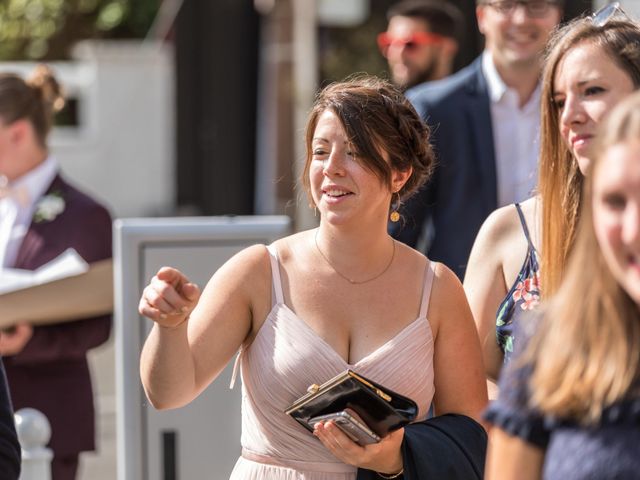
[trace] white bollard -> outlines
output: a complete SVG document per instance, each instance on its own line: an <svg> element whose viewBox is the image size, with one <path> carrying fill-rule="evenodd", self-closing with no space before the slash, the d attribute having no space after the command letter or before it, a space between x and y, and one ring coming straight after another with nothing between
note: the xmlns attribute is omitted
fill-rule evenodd
<svg viewBox="0 0 640 480"><path fill-rule="evenodd" d="M21 474L18 480L51 480L51 461L53 457L53 452L46 446L50 439L51 435L51 429L49 421L43 413L38 410L31 408L24 408L14 413L14 416L18 439L20 443L22 451L22 461Z"/></svg>

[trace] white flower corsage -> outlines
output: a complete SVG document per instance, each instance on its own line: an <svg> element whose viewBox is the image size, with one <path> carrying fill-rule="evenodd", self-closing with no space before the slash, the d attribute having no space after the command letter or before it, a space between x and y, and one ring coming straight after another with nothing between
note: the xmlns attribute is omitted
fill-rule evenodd
<svg viewBox="0 0 640 480"><path fill-rule="evenodd" d="M37 202L33 220L36 223L49 222L53 220L64 211L66 205L61 193L59 192L53 192L43 197Z"/></svg>

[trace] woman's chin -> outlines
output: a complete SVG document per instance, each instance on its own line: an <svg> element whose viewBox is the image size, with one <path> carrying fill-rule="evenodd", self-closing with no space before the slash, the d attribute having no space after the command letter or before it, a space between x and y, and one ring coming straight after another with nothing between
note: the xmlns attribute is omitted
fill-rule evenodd
<svg viewBox="0 0 640 480"><path fill-rule="evenodd" d="M578 165L578 167L583 176L589 175L588 174L589 168L591 164L591 159L583 154L576 153L575 157Z"/></svg>

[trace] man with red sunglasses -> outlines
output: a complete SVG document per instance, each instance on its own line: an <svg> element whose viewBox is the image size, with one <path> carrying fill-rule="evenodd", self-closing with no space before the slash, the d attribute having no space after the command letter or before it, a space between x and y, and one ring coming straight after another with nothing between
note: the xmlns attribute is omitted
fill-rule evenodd
<svg viewBox="0 0 640 480"><path fill-rule="evenodd" d="M450 75L452 71L454 58L458 50L459 39L462 34L464 21L462 14L454 5L441 0L406 0L393 5L387 13L388 27L386 31L379 34L377 40L380 51L387 60L392 82L402 88L410 88L424 82L440 79Z"/></svg>
<svg viewBox="0 0 640 480"><path fill-rule="evenodd" d="M444 80L420 85L407 91L407 96L423 119L433 128L431 138L437 155L436 170L425 187L408 200L401 213L404 220L391 225L390 232L396 238L422 251L432 260L444 263L462 279L473 242L483 221L495 208L529 198L536 183L538 147L541 57L549 34L562 18L563 0L477 0L476 15L480 31L485 36L485 50L473 63Z"/></svg>

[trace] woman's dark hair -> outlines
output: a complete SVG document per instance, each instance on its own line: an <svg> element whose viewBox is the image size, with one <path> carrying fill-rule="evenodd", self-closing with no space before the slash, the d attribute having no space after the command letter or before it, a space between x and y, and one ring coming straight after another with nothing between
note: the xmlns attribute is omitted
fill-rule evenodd
<svg viewBox="0 0 640 480"><path fill-rule="evenodd" d="M453 3L441 0L405 0L392 5L387 12L387 20L389 21L394 17L399 16L419 19L426 23L430 32L457 40L461 42L465 34L465 20L464 16L458 7Z"/></svg>
<svg viewBox="0 0 640 480"><path fill-rule="evenodd" d="M306 129L306 161L302 181L310 199L309 173L312 156L312 141L319 118L323 112L330 110L338 117L350 141L358 153L358 162L376 174L384 184L391 185L392 172L412 170L412 174L398 193L401 200L406 199L418 189L430 176L434 162L434 155L429 140L430 131L401 91L388 82L377 77L366 75L355 75L341 82L330 84L319 92L309 116Z"/></svg>

